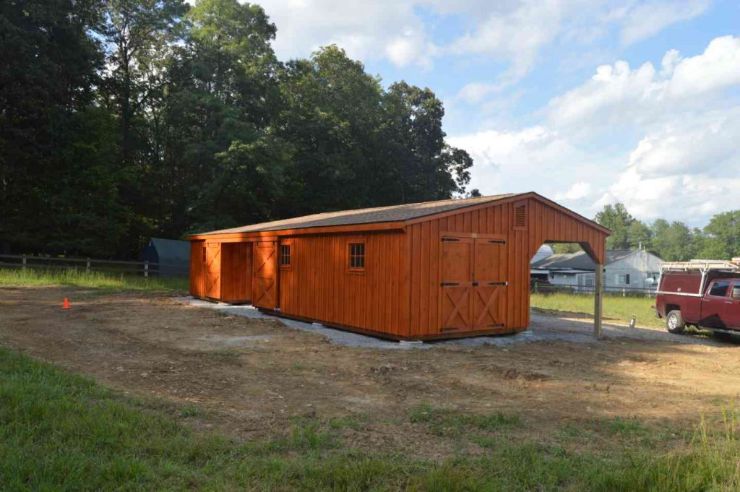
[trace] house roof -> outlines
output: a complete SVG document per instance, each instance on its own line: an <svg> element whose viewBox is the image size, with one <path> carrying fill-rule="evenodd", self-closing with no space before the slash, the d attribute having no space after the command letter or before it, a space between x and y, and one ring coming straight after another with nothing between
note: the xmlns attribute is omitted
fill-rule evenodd
<svg viewBox="0 0 740 492"><path fill-rule="evenodd" d="M533 262L531 266L533 269L544 270L570 270L595 271L595 262L590 256L583 251L574 253L562 254L555 254L539 261ZM606 265L613 263L627 257L636 252L633 250L608 250L606 253Z"/></svg>
<svg viewBox="0 0 740 492"><path fill-rule="evenodd" d="M398 205L321 213L287 219L207 232L203 235L276 231L291 229L350 225L389 222L404 221L504 199L514 196L516 194L502 194L464 199L451 199Z"/></svg>

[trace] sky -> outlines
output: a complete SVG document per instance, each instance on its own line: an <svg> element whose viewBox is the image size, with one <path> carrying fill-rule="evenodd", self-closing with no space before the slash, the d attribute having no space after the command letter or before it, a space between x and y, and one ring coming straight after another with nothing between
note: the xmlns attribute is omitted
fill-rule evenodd
<svg viewBox="0 0 740 492"><path fill-rule="evenodd" d="M484 194L535 191L591 218L607 203L623 202L634 217L650 222L657 218L682 221L692 226L704 226L715 212L740 209L740 1L684 0L607 1L597 0L258 0L277 27L275 50L281 60L308 56L319 47L334 43L365 64L366 71L381 78L385 86L400 80L432 89L445 104L444 128L450 144L467 150L474 159L470 188L477 188Z"/></svg>

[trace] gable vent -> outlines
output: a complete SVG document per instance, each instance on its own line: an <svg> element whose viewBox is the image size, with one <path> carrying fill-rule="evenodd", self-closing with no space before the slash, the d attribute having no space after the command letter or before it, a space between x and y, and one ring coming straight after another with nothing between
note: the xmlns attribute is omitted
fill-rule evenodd
<svg viewBox="0 0 740 492"><path fill-rule="evenodd" d="M526 204L519 204L514 206L514 227L521 228L525 228L527 224L527 208Z"/></svg>

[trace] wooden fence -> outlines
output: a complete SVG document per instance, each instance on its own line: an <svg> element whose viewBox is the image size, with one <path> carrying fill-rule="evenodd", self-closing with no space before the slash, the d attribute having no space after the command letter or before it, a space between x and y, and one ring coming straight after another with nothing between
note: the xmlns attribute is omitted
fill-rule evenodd
<svg viewBox="0 0 740 492"><path fill-rule="evenodd" d="M46 270L59 270L70 269L88 272L99 272L122 275L140 276L146 278L150 276L188 276L188 267L174 264L162 264L145 261L141 262L137 261L102 260L98 259L84 258L50 257L26 255L0 255L0 268L17 268L24 269L28 268Z"/></svg>

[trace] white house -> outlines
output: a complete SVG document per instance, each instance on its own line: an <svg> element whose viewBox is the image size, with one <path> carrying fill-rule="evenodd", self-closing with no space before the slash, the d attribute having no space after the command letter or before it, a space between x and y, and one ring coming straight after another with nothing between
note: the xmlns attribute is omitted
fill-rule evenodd
<svg viewBox="0 0 740 492"><path fill-rule="evenodd" d="M662 261L658 256L644 250L611 250L606 253L604 284L605 291L639 290L656 290ZM585 252L581 251L576 253L566 254L555 254L531 263L531 276L533 280L557 286L570 287L576 290L592 290L594 286L594 278L595 264Z"/></svg>

